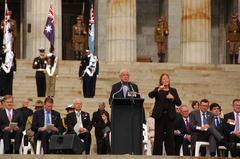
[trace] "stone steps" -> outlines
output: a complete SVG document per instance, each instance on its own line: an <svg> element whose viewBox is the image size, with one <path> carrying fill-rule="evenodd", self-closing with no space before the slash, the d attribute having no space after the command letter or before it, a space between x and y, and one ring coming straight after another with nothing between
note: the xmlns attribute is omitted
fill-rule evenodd
<svg viewBox="0 0 240 159"><path fill-rule="evenodd" d="M93 99L83 99L84 105L83 109L91 113L96 110L98 103L103 101L107 103L112 84L119 81L118 73L121 68L127 68L130 73L130 80L137 84L138 84L141 95L145 98L144 106L147 112L153 107L154 100L148 98L148 92L158 85L159 78L162 72L166 72L170 75L171 81L171 86L177 88L179 94L184 104L190 105L192 100L206 98L213 102L218 102L223 108L225 113L231 110L230 106L233 99L239 97L239 92L240 84L239 80L240 74L240 65L222 65L200 64L176 64L166 63L162 64L156 63L125 63L121 64L119 63L115 64L103 63L100 62L100 73L97 80L96 97ZM55 102L55 108L65 115L65 106L71 103L74 98L82 98L82 84L78 77L79 61L60 61L59 71L59 75L57 79ZM21 99L25 97L33 98L33 102L37 99L36 95L35 76L34 78L35 72L32 68L32 61L28 60L17 60L17 72L14 81L14 94L16 106L20 106Z"/></svg>

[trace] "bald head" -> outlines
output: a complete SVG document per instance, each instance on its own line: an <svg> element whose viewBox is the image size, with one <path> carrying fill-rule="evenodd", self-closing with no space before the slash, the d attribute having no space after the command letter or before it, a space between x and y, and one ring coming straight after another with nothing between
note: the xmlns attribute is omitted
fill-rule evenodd
<svg viewBox="0 0 240 159"><path fill-rule="evenodd" d="M119 73L120 80L125 83L127 83L129 80L129 73L127 69L121 69Z"/></svg>
<svg viewBox="0 0 240 159"><path fill-rule="evenodd" d="M22 107L28 107L29 105L29 100L26 98L22 100Z"/></svg>
<svg viewBox="0 0 240 159"><path fill-rule="evenodd" d="M187 106L185 105L181 105L180 108L180 114L185 118L187 118L189 115L189 110Z"/></svg>
<svg viewBox="0 0 240 159"><path fill-rule="evenodd" d="M79 98L75 98L77 99L74 99L73 104L76 111L81 111L82 106L82 102Z"/></svg>

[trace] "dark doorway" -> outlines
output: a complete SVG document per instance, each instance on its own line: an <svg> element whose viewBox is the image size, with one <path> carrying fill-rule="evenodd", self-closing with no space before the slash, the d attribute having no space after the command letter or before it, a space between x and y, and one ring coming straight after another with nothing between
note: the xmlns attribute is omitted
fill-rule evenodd
<svg viewBox="0 0 240 159"><path fill-rule="evenodd" d="M62 0L62 59L65 60L73 60L74 58L74 54L72 48L72 27L76 22L76 20L77 16L82 14L83 4L85 4L85 10L83 14L84 18L84 22L87 28L88 26L88 24L90 13L91 0Z"/></svg>
<svg viewBox="0 0 240 159"><path fill-rule="evenodd" d="M21 40L20 33L21 28L20 30L21 17L21 13L24 13L21 11L22 5L23 7L24 1L22 0L8 0L7 2L9 11L12 11L12 19L16 20L17 28L16 34L16 38L14 44L14 51L16 58L20 58L20 38ZM5 6L5 0L0 0L0 20L1 22L4 18ZM3 40L3 30L0 30L0 46L2 46Z"/></svg>

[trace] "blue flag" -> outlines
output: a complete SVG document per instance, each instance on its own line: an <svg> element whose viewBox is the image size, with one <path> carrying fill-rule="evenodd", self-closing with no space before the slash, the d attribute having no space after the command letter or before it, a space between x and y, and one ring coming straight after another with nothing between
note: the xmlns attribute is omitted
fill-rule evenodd
<svg viewBox="0 0 240 159"><path fill-rule="evenodd" d="M95 43L94 40L95 42L94 24L94 14L93 5L91 5L90 13L89 28L89 32L88 43L90 54L93 54L94 52L94 47Z"/></svg>
<svg viewBox="0 0 240 159"><path fill-rule="evenodd" d="M54 16L54 11L52 7L52 6L51 4L49 11L46 23L44 30L44 34L49 41L51 46L54 47L55 35L55 31Z"/></svg>

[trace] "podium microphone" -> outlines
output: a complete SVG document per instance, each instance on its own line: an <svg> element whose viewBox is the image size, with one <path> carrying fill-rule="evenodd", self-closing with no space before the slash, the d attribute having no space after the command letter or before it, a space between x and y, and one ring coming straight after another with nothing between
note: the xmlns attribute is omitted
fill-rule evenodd
<svg viewBox="0 0 240 159"><path fill-rule="evenodd" d="M115 97L115 95L122 91L123 90L123 86L121 86L121 87L117 92L113 93L111 101L111 106L112 104L112 102Z"/></svg>
<svg viewBox="0 0 240 159"><path fill-rule="evenodd" d="M130 81L129 83L129 87L130 85L131 93L130 91L131 96L136 97L139 95L140 97L140 94L134 90L133 86L132 85Z"/></svg>

